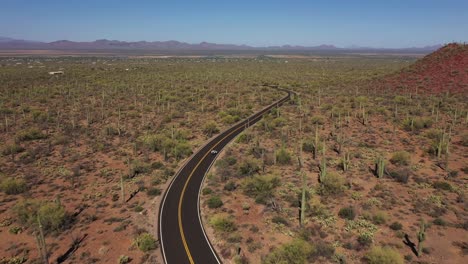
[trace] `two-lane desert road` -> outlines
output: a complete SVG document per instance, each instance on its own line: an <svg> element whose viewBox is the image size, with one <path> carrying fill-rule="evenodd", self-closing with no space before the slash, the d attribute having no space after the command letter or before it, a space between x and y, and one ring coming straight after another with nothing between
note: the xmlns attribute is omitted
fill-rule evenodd
<svg viewBox="0 0 468 264"><path fill-rule="evenodd" d="M164 263L173 264L196 263L202 264L221 263L216 253L210 243L203 228L200 215L199 196L201 186L205 175L216 158L217 154L211 154L212 150L220 151L233 139L247 127L257 122L274 107L279 106L290 99L292 92L286 91L288 94L279 100L231 127L210 140L189 158L174 177L171 183L163 196L159 212L159 237Z"/></svg>

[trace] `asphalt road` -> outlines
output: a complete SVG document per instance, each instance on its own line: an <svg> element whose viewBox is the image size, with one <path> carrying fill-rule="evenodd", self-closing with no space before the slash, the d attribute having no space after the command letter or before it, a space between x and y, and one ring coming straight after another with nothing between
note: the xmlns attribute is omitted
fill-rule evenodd
<svg viewBox="0 0 468 264"><path fill-rule="evenodd" d="M269 111L272 107L279 106L289 100L292 92L284 90L288 95L258 112L252 115L248 118L235 124L235 125L212 138L189 158L177 173L163 196L159 212L159 237L164 263L173 264L196 263L202 264L221 263L216 253L212 247L204 231L200 215L199 196L201 185L207 172L216 158L217 154L210 154L211 150L220 151L233 139L247 127L252 125L261 119L263 115Z"/></svg>

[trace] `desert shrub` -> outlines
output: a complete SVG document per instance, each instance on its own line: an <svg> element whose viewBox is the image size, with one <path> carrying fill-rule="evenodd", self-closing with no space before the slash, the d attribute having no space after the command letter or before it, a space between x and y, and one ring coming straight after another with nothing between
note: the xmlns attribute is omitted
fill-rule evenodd
<svg viewBox="0 0 468 264"><path fill-rule="evenodd" d="M141 251L146 252L153 250L157 248L156 241L152 235L148 233L143 233L136 237L135 239L135 243L136 245Z"/></svg>
<svg viewBox="0 0 468 264"><path fill-rule="evenodd" d="M219 128L217 127L217 123L214 121L208 121L203 128L203 132L209 137L210 137L214 134L219 132Z"/></svg>
<svg viewBox="0 0 468 264"><path fill-rule="evenodd" d="M207 202L208 206L208 207L212 209L221 207L223 204L223 203L219 196L213 196L209 198Z"/></svg>
<svg viewBox="0 0 468 264"><path fill-rule="evenodd" d="M445 181L436 181L431 185L436 189L450 191L454 190L453 189L453 188L450 183L449 183Z"/></svg>
<svg viewBox="0 0 468 264"><path fill-rule="evenodd" d="M325 122L325 118L322 116L313 116L311 119L311 123L314 124L319 125L323 125Z"/></svg>
<svg viewBox="0 0 468 264"><path fill-rule="evenodd" d="M70 219L69 215L66 213L65 209L61 204L54 202L42 202L34 200L23 200L15 205L13 209L20 223L26 226L37 226L39 220L45 232L51 231L55 231L64 228Z"/></svg>
<svg viewBox="0 0 468 264"><path fill-rule="evenodd" d="M225 184L223 189L227 191L232 191L236 189L237 187L235 183L236 182L230 181L229 182Z"/></svg>
<svg viewBox="0 0 468 264"><path fill-rule="evenodd" d="M409 165L410 163L410 159L411 157L409 153L405 151L396 151L392 156L390 160L390 162L396 165Z"/></svg>
<svg viewBox="0 0 468 264"><path fill-rule="evenodd" d="M190 156L192 153L192 148L189 143L185 142L180 142L176 144L173 149L173 154L176 159L179 159Z"/></svg>
<svg viewBox="0 0 468 264"><path fill-rule="evenodd" d="M378 225L385 224L387 220L388 217L386 213L382 211L380 211L376 213L372 216L372 219L373 223Z"/></svg>
<svg viewBox="0 0 468 264"><path fill-rule="evenodd" d="M333 172L329 172L325 178L323 180L319 188L319 193L323 195L337 195L343 193L346 188L345 185L345 181L343 177L338 174Z"/></svg>
<svg viewBox="0 0 468 264"><path fill-rule="evenodd" d="M125 264L130 263L131 259L131 258L125 255L121 255L118 260L118 264Z"/></svg>
<svg viewBox="0 0 468 264"><path fill-rule="evenodd" d="M239 171L241 175L246 176L250 176L256 173L260 170L260 167L257 161L252 159L246 159L248 160L244 160L239 166Z"/></svg>
<svg viewBox="0 0 468 264"><path fill-rule="evenodd" d="M252 135L244 132L242 133L237 137L236 142L241 143L247 143L251 141L253 137Z"/></svg>
<svg viewBox="0 0 468 264"><path fill-rule="evenodd" d="M285 244L280 247L275 249L263 259L262 264L280 264L284 263L293 264L305 264L310 257L315 251L314 247L308 243L302 240L295 240L291 242L286 244Z"/></svg>
<svg viewBox="0 0 468 264"><path fill-rule="evenodd" d="M359 234L357 240L360 245L366 247L370 246L373 243L374 237L373 233L369 232L364 232Z"/></svg>
<svg viewBox="0 0 468 264"><path fill-rule="evenodd" d="M133 160L131 164L130 173L131 177L132 176L136 174L148 173L151 172L152 169L151 164L146 163L139 160Z"/></svg>
<svg viewBox="0 0 468 264"><path fill-rule="evenodd" d="M443 219L439 217L435 219L434 219L433 223L436 225L442 226L446 226L447 224L447 222Z"/></svg>
<svg viewBox="0 0 468 264"><path fill-rule="evenodd" d="M341 208L338 214L341 218L345 219L352 220L355 218L356 214L354 208L350 206L351 207L347 207Z"/></svg>
<svg viewBox="0 0 468 264"><path fill-rule="evenodd" d="M433 122L431 118L427 117L417 117L415 118L406 118L403 122L403 128L407 131L418 131L424 128L430 128Z"/></svg>
<svg viewBox="0 0 468 264"><path fill-rule="evenodd" d="M284 218L280 216L275 216L272 218L272 222L278 224L282 224L286 226L288 226L289 225L288 221Z"/></svg>
<svg viewBox="0 0 468 264"><path fill-rule="evenodd" d="M255 199L256 202L264 204L273 196L273 192L275 188L279 186L280 182L279 178L275 176L269 175L263 175L259 176L254 176L256 177L246 179L243 183L242 187L246 195Z"/></svg>
<svg viewBox="0 0 468 264"><path fill-rule="evenodd" d="M234 222L234 221L222 216L214 216L210 221L211 224L216 231L221 232L226 232L228 233L237 230L237 228Z"/></svg>
<svg viewBox="0 0 468 264"><path fill-rule="evenodd" d="M401 167L403 168L399 168L389 169L389 176L393 178L395 180L402 183L407 183L409 179L412 172L411 172L410 168L406 167Z"/></svg>
<svg viewBox="0 0 468 264"><path fill-rule="evenodd" d="M369 264L403 264L404 262L403 258L399 253L399 252L391 248L387 247L373 247L366 255L366 259L367 259Z"/></svg>
<svg viewBox="0 0 468 264"><path fill-rule="evenodd" d="M147 191L147 195L150 196L157 196L161 194L161 190L159 188L151 187L153 188L149 188Z"/></svg>
<svg viewBox="0 0 468 264"><path fill-rule="evenodd" d="M335 250L335 249L332 245L322 241L318 241L314 246L315 246L315 251L313 254L314 257L323 257L329 259L330 259L334 256Z"/></svg>
<svg viewBox="0 0 468 264"><path fill-rule="evenodd" d="M399 222L393 222L389 227L393 230L397 231L402 229L402 224Z"/></svg>
<svg viewBox="0 0 468 264"><path fill-rule="evenodd" d="M207 187L203 189L202 192L203 195L207 195L213 193L213 190L210 188Z"/></svg>
<svg viewBox="0 0 468 264"><path fill-rule="evenodd" d="M29 128L18 132L16 136L16 139L19 141L29 141L33 140L42 139L46 137L46 135L42 133L39 129L35 128Z"/></svg>
<svg viewBox="0 0 468 264"><path fill-rule="evenodd" d="M0 190L9 195L19 194L25 192L28 188L25 180L23 179L7 178L3 180L2 180L0 184Z"/></svg>
<svg viewBox="0 0 468 264"><path fill-rule="evenodd" d="M2 150L2 155L10 155L19 153L25 150L21 145L17 144L12 144L10 145L6 145Z"/></svg>
<svg viewBox="0 0 468 264"><path fill-rule="evenodd" d="M289 152L284 148L281 148L275 153L277 162L282 165L289 164L291 160L291 156Z"/></svg>

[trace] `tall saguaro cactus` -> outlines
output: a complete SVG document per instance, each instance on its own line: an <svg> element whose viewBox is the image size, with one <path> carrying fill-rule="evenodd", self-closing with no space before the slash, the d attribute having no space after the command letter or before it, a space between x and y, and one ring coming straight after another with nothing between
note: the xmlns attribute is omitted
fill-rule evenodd
<svg viewBox="0 0 468 264"><path fill-rule="evenodd" d="M426 225L423 219L422 221L421 219L420 228L417 234L418 240L418 257L422 255L423 243L424 242L426 238L426 234L425 232L426 228Z"/></svg>
<svg viewBox="0 0 468 264"><path fill-rule="evenodd" d="M379 156L376 161L375 167L375 171L376 175L378 178L382 178L384 174L385 168L385 161L383 157L381 156Z"/></svg>
<svg viewBox="0 0 468 264"><path fill-rule="evenodd" d="M305 217L306 205L306 190L307 186L306 179L306 175L305 173L301 171L302 179L302 191L301 208L300 223L301 227L304 226Z"/></svg>

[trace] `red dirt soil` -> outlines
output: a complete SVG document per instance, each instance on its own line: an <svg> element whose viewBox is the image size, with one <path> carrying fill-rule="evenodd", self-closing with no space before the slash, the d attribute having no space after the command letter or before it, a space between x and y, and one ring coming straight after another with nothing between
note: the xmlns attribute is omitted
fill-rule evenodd
<svg viewBox="0 0 468 264"><path fill-rule="evenodd" d="M382 88L400 92L433 94L449 92L450 93L466 93L468 90L468 44L450 43L410 65L409 67L405 68L398 72L385 77L376 81L373 85Z"/></svg>

